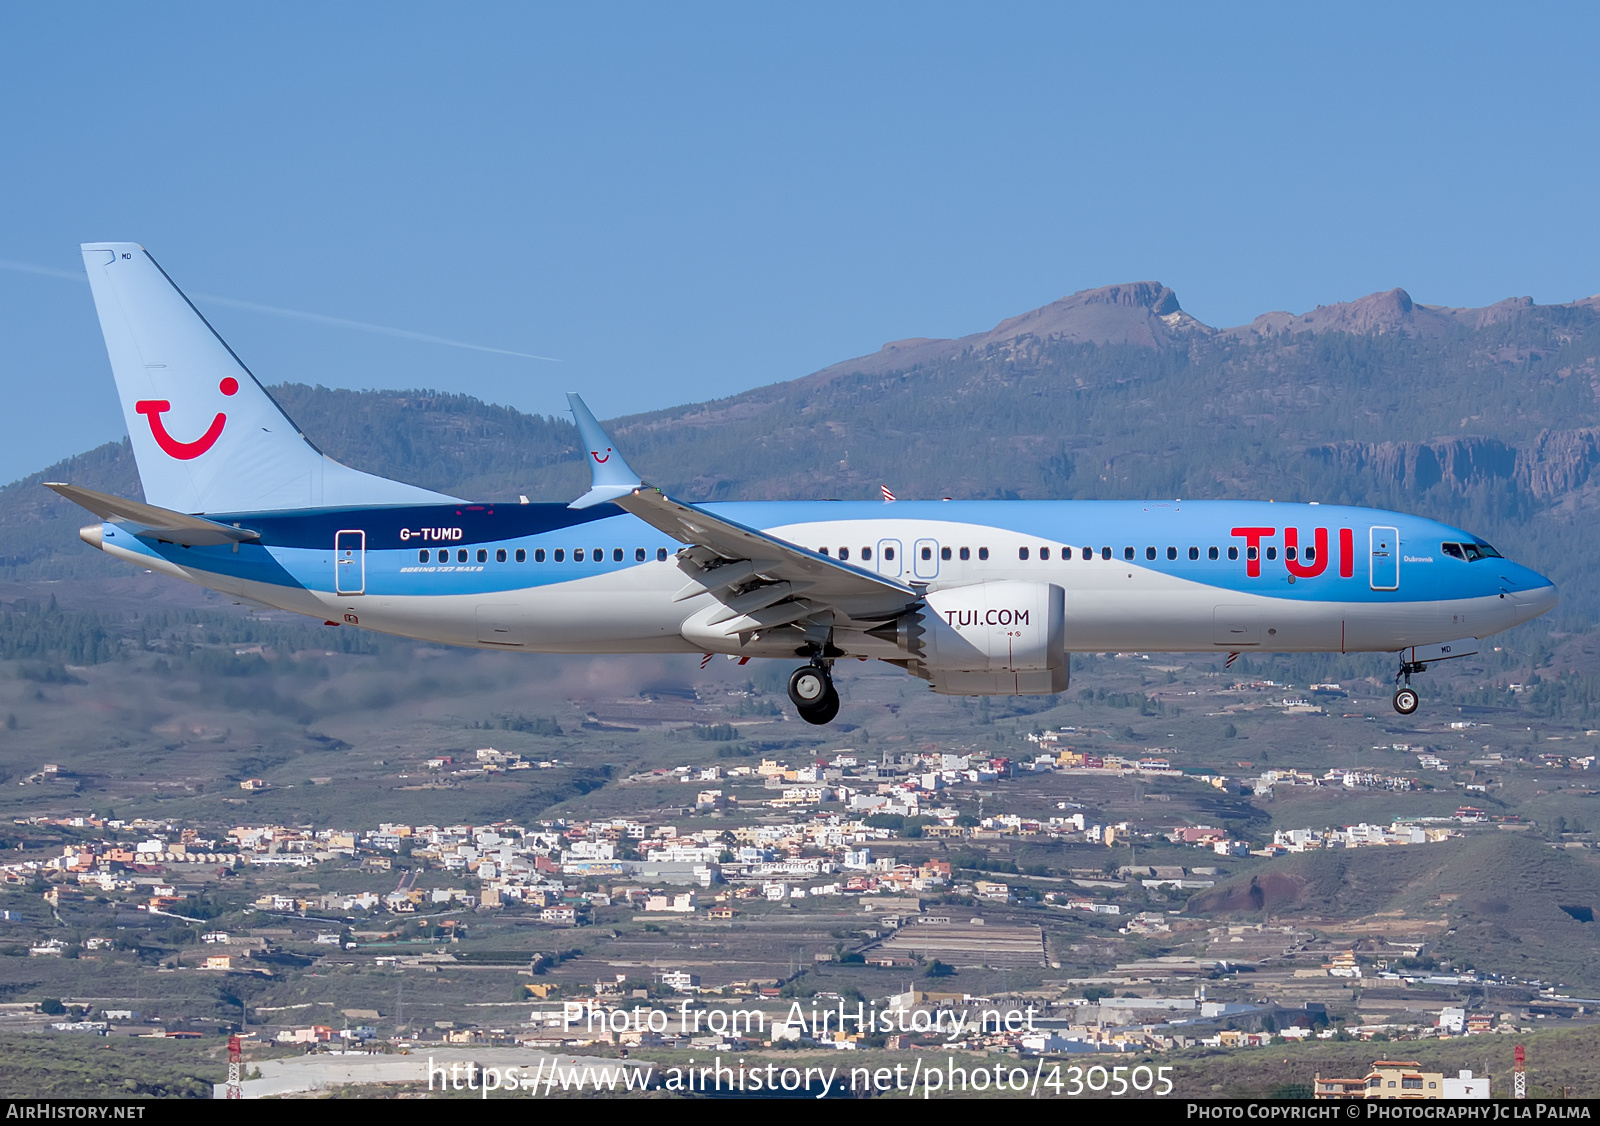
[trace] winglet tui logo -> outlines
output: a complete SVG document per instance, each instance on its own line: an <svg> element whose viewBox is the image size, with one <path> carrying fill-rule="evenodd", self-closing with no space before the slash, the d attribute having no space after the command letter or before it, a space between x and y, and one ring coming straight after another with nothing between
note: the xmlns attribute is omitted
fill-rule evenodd
<svg viewBox="0 0 1600 1126"><path fill-rule="evenodd" d="M161 415L172 408L169 400L142 400L135 403L136 412L147 416L153 436L161 450L174 459L191 460L208 452L220 436L226 424L226 414L218 412L207 429L198 439L188 442L179 441L167 432ZM238 392L239 385L236 379L230 376L220 382L219 389L224 396L232 396Z"/></svg>
<svg viewBox="0 0 1600 1126"><path fill-rule="evenodd" d="M598 450L592 450L591 454L597 464L603 464L607 462L613 451L609 446L605 452L604 457Z"/></svg>

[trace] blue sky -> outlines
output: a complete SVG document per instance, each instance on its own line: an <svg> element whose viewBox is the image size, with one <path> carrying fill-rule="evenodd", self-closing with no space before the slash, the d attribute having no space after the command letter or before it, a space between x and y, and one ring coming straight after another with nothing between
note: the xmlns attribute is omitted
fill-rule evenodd
<svg viewBox="0 0 1600 1126"><path fill-rule="evenodd" d="M1082 288L1144 278L1166 282L1195 317L1219 326L1402 285L1422 302L1474 306L1517 294L1557 303L1600 291L1593 44L1600 40L1600 10L1591 6L941 5L288 5L101 5L0 7L0 260L78 274L77 243L103 239L141 241L186 290L558 359L537 361L199 302L259 377L353 387L437 387L549 414L580 388L601 416L714 397L797 376L906 336L960 336ZM86 285L67 278L0 267L0 382L6 389L0 481L124 433Z"/></svg>

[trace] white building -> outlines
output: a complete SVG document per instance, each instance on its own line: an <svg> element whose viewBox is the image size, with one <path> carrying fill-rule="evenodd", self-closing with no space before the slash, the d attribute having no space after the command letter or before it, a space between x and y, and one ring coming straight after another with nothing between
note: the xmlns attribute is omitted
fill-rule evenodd
<svg viewBox="0 0 1600 1126"><path fill-rule="evenodd" d="M1475 1078L1471 1070L1460 1070L1458 1078L1443 1078L1442 1098L1446 1100L1469 1099L1491 1099L1489 1076Z"/></svg>

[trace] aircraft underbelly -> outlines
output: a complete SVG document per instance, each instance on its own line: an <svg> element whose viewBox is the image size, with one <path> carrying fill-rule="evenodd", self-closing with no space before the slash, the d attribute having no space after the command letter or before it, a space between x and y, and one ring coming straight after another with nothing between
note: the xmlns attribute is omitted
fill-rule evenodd
<svg viewBox="0 0 1600 1126"><path fill-rule="evenodd" d="M678 634L682 610L674 614L661 591L583 590L580 583L489 594L368 599L353 611L362 615L362 625L451 644L523 649L536 652L587 653L687 651L691 648Z"/></svg>
<svg viewBox="0 0 1600 1126"><path fill-rule="evenodd" d="M1066 646L1071 651L1141 650L1179 652L1254 650L1274 652L1387 651L1465 636L1487 636L1511 624L1504 600L1493 597L1445 601L1356 603L1296 601L1207 588L1182 590L1068 591L1066 602Z"/></svg>

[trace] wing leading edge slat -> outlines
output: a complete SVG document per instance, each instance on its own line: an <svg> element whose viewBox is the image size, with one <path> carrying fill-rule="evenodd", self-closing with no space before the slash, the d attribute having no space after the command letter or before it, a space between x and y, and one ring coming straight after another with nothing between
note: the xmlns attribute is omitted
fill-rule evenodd
<svg viewBox="0 0 1600 1126"><path fill-rule="evenodd" d="M921 594L913 588L809 550L759 530L722 518L691 504L672 499L651 486L641 486L628 494L614 499L614 503L664 533L684 543L708 549L730 564L759 559L761 577L777 582L786 582L803 589L806 600L839 609L846 617L871 620L892 617L921 600Z"/></svg>

